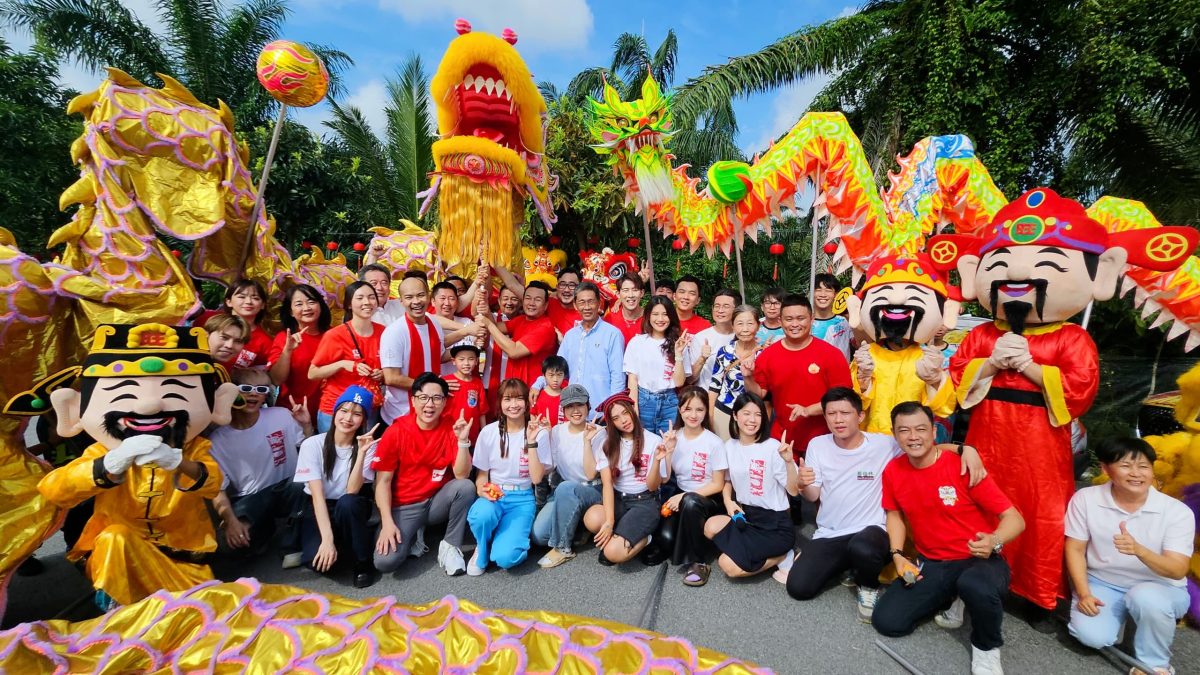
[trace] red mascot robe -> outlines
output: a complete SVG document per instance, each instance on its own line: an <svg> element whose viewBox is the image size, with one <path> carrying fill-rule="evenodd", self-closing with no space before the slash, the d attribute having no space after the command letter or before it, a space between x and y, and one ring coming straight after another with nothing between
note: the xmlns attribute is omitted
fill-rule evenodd
<svg viewBox="0 0 1200 675"><path fill-rule="evenodd" d="M1044 385L1041 391L1033 381L1010 369L996 373L985 393L982 388L968 397L970 387L978 380L977 374L1008 327L1003 321L976 326L967 336L950 362L950 373L962 408L973 408L966 443L977 448L987 470L1024 517L1027 528L1017 539L1004 545L1003 554L1012 568L1011 591L1042 607L1053 608L1058 597L1067 597L1063 570L1065 513L1074 488L1070 421L1083 415L1091 406L1098 389L1099 361L1097 349L1087 332L1076 324L1066 323L1027 326L1025 333L1033 361L1042 367Z"/></svg>

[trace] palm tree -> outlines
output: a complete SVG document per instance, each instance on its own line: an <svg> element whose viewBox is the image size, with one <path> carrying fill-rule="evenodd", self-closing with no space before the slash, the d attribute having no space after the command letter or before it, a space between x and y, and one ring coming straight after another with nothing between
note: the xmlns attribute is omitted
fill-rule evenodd
<svg viewBox="0 0 1200 675"><path fill-rule="evenodd" d="M165 35L157 35L118 0L5 0L0 3L0 21L10 27L32 33L37 43L92 69L114 66L151 85L161 84L155 73L167 74L187 86L198 99L213 104L223 99L233 110L242 124L252 127L267 122L276 104L255 81L255 64L260 47L279 37L280 30L290 11L287 0L249 0L231 7L218 0L161 0L156 3L158 17L166 28ZM341 74L353 61L343 52L325 46L308 44L324 61L331 75L331 95L341 94Z"/></svg>
<svg viewBox="0 0 1200 675"><path fill-rule="evenodd" d="M376 225L392 226L401 218L417 221L418 204L417 194L428 187L427 174L433 170L432 145L436 137L432 122L429 97L429 80L420 57L414 54L410 56L387 83L389 100L385 108L386 126L382 140L371 128L364 114L354 106L343 106L332 100L333 119L326 123L350 152L359 158L359 173L367 178L368 211Z"/></svg>

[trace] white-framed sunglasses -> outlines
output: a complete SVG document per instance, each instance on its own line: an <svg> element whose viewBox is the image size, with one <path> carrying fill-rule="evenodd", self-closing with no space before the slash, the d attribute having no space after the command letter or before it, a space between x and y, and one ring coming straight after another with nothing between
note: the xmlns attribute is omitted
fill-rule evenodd
<svg viewBox="0 0 1200 675"><path fill-rule="evenodd" d="M267 395L271 393L273 387L266 385L237 384L240 393Z"/></svg>

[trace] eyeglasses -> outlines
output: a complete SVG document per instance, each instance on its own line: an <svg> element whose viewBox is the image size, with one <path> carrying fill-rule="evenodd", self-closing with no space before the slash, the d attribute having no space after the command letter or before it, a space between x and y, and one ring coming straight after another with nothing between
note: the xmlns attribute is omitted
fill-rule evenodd
<svg viewBox="0 0 1200 675"><path fill-rule="evenodd" d="M413 397L419 404L423 405L431 402L435 404L439 405L445 402L447 397L440 395L433 395L433 396L422 394L418 394Z"/></svg>
<svg viewBox="0 0 1200 675"><path fill-rule="evenodd" d="M238 387L239 392L246 393L260 394L267 395L272 391L272 387L267 385L261 385L239 384Z"/></svg>
<svg viewBox="0 0 1200 675"><path fill-rule="evenodd" d="M765 306L766 305L780 305L782 301L775 299L764 299L761 304Z"/></svg>
<svg viewBox="0 0 1200 675"><path fill-rule="evenodd" d="M587 300L576 298L575 304L580 307L591 307L597 305L598 301L594 299Z"/></svg>
<svg viewBox="0 0 1200 675"><path fill-rule="evenodd" d="M576 289L579 284L572 282L560 282L558 285L559 288L564 288L570 290Z"/></svg>

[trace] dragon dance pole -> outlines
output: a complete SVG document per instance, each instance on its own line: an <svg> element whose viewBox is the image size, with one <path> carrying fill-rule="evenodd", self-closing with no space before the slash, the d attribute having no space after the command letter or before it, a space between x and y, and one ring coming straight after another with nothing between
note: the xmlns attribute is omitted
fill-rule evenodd
<svg viewBox="0 0 1200 675"><path fill-rule="evenodd" d="M646 244L647 258L647 268L649 272L649 282L652 299L656 293L653 263L653 249L648 217L644 212L643 216L644 234Z"/></svg>
<svg viewBox="0 0 1200 675"><path fill-rule="evenodd" d="M247 235L239 268L239 274L243 271L249 259L255 237L258 218L264 206L264 196L269 180L270 173L286 115L288 106L281 104L264 164L263 172L257 190L257 195L249 223Z"/></svg>
<svg viewBox="0 0 1200 675"><path fill-rule="evenodd" d="M742 256L741 251L742 247L740 242L735 241L734 245L738 276L739 287L739 291L744 301L746 297L743 274L742 261Z"/></svg>
<svg viewBox="0 0 1200 675"><path fill-rule="evenodd" d="M810 279L809 295L810 302L815 290L815 285L817 250L816 244L818 231L818 222L814 217L812 236L810 246L811 250L810 273Z"/></svg>

